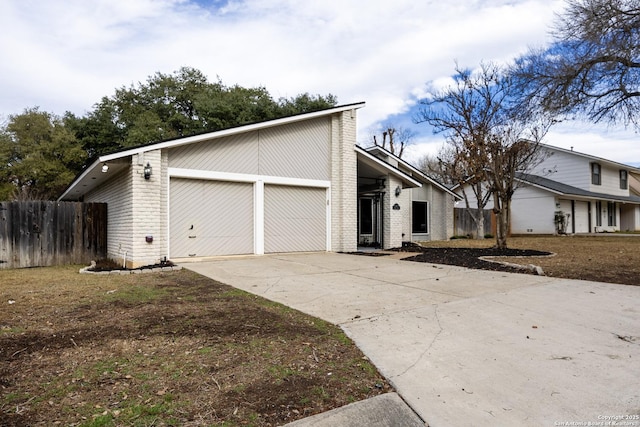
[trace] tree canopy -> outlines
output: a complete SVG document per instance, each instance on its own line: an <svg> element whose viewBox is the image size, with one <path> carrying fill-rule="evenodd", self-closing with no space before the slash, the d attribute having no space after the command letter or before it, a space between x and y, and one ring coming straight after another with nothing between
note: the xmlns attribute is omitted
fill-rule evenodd
<svg viewBox="0 0 640 427"><path fill-rule="evenodd" d="M61 117L31 107L20 114L10 116L6 124L0 126L0 173L3 179L0 185L0 200L20 198L54 198L61 192L92 158L122 149L200 133L207 132L334 107L338 100L331 94L324 96L305 93L289 98L274 99L264 87L246 88L238 85L228 86L219 81L211 82L199 70L184 67L172 74L155 73L142 83L117 89L113 95L103 97L90 112L80 117L68 112Z"/></svg>
<svg viewBox="0 0 640 427"><path fill-rule="evenodd" d="M2 179L0 186L0 200L15 199L51 198L57 195L66 187L83 165L87 156L73 133L66 127L63 118L33 108L25 110L22 114L10 116L8 122L0 132L0 172Z"/></svg>
<svg viewBox="0 0 640 427"><path fill-rule="evenodd" d="M527 106L531 108L541 108L558 116L580 116L596 122L620 123L640 128L639 114L640 110L640 2L636 0L567 0L566 8L557 18L553 29L554 43L546 49L532 49L517 60L511 72L518 82Z"/></svg>
<svg viewBox="0 0 640 427"><path fill-rule="evenodd" d="M172 74L157 73L149 77L146 82L117 89L114 95L103 98L87 116L80 118L68 117L69 122L73 122L74 131L91 157L125 148L179 137L228 128L336 106L337 100L333 95L322 96L305 93L288 99L281 98L275 101L265 87L247 88L237 85L227 86L220 81L210 82L202 72L192 68L184 67Z"/></svg>
<svg viewBox="0 0 640 427"><path fill-rule="evenodd" d="M421 101L422 105L415 122L426 122L434 126L434 131L444 135L449 148L441 151L442 156L438 159L456 184L460 185L467 207L477 210L469 210L477 226L477 238L484 236L483 210L491 195L493 200L493 210L497 217L496 246L501 249L506 248L511 199L517 186L516 173L525 171L536 164L538 144L548 129L551 122L533 112L518 109L513 83L504 69L494 64L484 64L476 71L456 67L453 84L442 90L432 90L427 99ZM472 192L474 207L470 204L467 190Z"/></svg>

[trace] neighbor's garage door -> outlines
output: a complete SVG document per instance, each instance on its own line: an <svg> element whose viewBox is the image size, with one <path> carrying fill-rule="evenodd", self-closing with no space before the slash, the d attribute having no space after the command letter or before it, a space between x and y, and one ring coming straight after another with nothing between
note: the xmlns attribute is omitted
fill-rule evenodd
<svg viewBox="0 0 640 427"><path fill-rule="evenodd" d="M183 179L172 178L170 186L170 256L176 258L183 257L246 254L254 252L253 239L253 184Z"/></svg>
<svg viewBox="0 0 640 427"><path fill-rule="evenodd" d="M273 185L265 185L264 202L264 253L311 251L326 251L326 189L320 188L294 187Z"/></svg>

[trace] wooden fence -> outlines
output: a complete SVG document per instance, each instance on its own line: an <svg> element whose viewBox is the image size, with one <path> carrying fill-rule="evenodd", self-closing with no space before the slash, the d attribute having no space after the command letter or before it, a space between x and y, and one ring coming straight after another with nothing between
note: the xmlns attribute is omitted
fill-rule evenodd
<svg viewBox="0 0 640 427"><path fill-rule="evenodd" d="M43 201L28 201L26 202L0 202L0 268L16 268L72 264L87 264L91 261L105 257L107 244L107 205L103 203L90 203Z"/></svg>
<svg viewBox="0 0 640 427"><path fill-rule="evenodd" d="M465 236L470 235L475 236L477 233L477 229L476 224L473 219L467 208L454 208L454 225L455 223L454 235L459 236ZM491 234L495 234L495 227L492 212L490 209L484 209L484 235Z"/></svg>

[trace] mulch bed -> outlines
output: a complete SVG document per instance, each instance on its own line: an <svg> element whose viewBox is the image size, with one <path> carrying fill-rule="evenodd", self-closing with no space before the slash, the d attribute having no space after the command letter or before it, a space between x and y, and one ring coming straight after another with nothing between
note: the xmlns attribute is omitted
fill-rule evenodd
<svg viewBox="0 0 640 427"><path fill-rule="evenodd" d="M484 260L479 257L493 257L504 256L513 257L546 256L552 253L534 250L513 249L509 248L501 250L494 248L434 248L424 247L417 245L408 245L401 248L396 248L391 250L403 252L421 252L421 254L402 259L409 261L451 265L469 268L496 271L534 274L531 271Z"/></svg>

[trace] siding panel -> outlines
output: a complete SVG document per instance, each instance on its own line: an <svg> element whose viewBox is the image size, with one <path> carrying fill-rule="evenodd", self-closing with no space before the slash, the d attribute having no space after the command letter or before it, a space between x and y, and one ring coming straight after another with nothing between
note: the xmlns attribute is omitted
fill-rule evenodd
<svg viewBox="0 0 640 427"><path fill-rule="evenodd" d="M323 118L303 123L289 125L281 128L266 129L260 132L260 174L272 176L276 176L326 180L330 179L330 130L327 119Z"/></svg>
<svg viewBox="0 0 640 427"><path fill-rule="evenodd" d="M258 143L258 131L195 144L191 144L171 149L169 153L169 167L203 170L213 170L223 172L254 174L258 173L259 150Z"/></svg>

